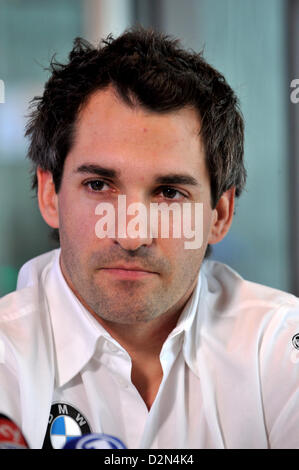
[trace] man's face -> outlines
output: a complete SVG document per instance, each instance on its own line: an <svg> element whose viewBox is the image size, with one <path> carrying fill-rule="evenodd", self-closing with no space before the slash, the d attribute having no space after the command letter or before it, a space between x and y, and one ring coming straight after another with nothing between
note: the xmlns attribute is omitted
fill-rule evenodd
<svg viewBox="0 0 299 470"><path fill-rule="evenodd" d="M213 213L210 203L210 184L205 162L204 149L199 135L200 121L195 110L188 108L163 114L151 113L139 107L131 109L118 98L112 88L93 94L81 111L77 119L74 144L65 161L61 186L57 196L59 216L59 227L61 247L61 268L69 285L84 305L101 319L119 323L147 322L164 314L178 314L190 296L196 284L198 274L209 239ZM97 205L103 202L113 204L117 218L117 203L119 195L125 195L127 206L133 203L141 203L148 208L151 203L203 203L203 242L201 247L194 250L184 248L185 238L124 237L98 238L95 231L95 226L100 217L94 213Z"/></svg>

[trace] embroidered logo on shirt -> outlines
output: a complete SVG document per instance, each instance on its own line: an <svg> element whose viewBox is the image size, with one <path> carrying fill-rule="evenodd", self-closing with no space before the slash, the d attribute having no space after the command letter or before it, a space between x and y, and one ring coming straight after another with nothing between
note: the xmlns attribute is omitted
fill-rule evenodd
<svg viewBox="0 0 299 470"><path fill-rule="evenodd" d="M295 334L292 339L292 343L294 347L294 348L299 349L299 334Z"/></svg>
<svg viewBox="0 0 299 470"><path fill-rule="evenodd" d="M43 445L43 449L60 449L73 438L78 437L82 435L92 433L91 429L85 417L75 408L69 404L65 403L54 403L51 408L48 425Z"/></svg>

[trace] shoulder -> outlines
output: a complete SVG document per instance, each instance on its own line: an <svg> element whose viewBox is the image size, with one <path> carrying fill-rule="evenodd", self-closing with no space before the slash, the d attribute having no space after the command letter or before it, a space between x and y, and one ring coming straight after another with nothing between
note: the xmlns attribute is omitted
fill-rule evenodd
<svg viewBox="0 0 299 470"><path fill-rule="evenodd" d="M8 353L10 358L16 360L21 359L22 355L37 339L36 335L39 328L37 327L40 311L38 293L35 288L29 287L11 293L0 299L0 346L2 354L5 356L5 361L7 365Z"/></svg>
<svg viewBox="0 0 299 470"><path fill-rule="evenodd" d="M220 262L207 260L203 266L203 275L209 295L212 301L217 299L218 306L221 306L222 311L230 310L231 313L235 309L244 311L257 310L262 311L269 310L274 311L277 309L286 307L299 309L299 298L290 293L284 291L260 284L243 279L237 272L228 266Z"/></svg>
<svg viewBox="0 0 299 470"><path fill-rule="evenodd" d="M279 338L289 347L293 336L299 333L299 299L295 296L286 292L256 283L245 280L232 269L221 263L213 261L205 261L202 272L203 294L199 306L199 310L202 314L205 330L226 348L244 350L253 348L256 352L263 351L266 346L272 348L280 342Z"/></svg>
<svg viewBox="0 0 299 470"><path fill-rule="evenodd" d="M0 299L0 337L2 344L6 344L6 348L11 348L20 358L23 351L30 351L34 352L34 348L45 339L45 335L50 335L50 319L48 314L47 301L44 290L42 280L47 271L51 266L53 261L54 251L31 260L22 267L19 274L17 290L5 296Z"/></svg>
<svg viewBox="0 0 299 470"><path fill-rule="evenodd" d="M40 282L41 277L44 270L51 266L57 255L58 257L61 249L55 249L38 256L26 262L21 268L18 274L17 285L17 290L21 289L25 287L34 286Z"/></svg>
<svg viewBox="0 0 299 470"><path fill-rule="evenodd" d="M274 361L274 368L280 363L284 357L288 361L294 356L299 345L299 299L295 296L286 292L256 283L244 280L239 274L224 264L212 261L204 262L202 273L202 293L198 308L198 323L202 325L204 340L209 348L215 348L215 354L219 354L219 347L222 351L223 356L229 353L231 359L240 361L251 358L253 363L257 363L257 357L264 365Z"/></svg>
<svg viewBox="0 0 299 470"><path fill-rule="evenodd" d="M38 300L38 290L33 287L27 287L11 293L5 296L0 299L0 329L4 329L5 325L11 322L19 321L23 318L28 316L32 314L38 310L39 301Z"/></svg>
<svg viewBox="0 0 299 470"><path fill-rule="evenodd" d="M50 321L44 300L39 289L32 287L27 287L7 295L0 300L0 347L1 355L0 362L11 368L25 371L29 363L32 364L36 361L36 351L48 348L51 340L51 336Z"/></svg>

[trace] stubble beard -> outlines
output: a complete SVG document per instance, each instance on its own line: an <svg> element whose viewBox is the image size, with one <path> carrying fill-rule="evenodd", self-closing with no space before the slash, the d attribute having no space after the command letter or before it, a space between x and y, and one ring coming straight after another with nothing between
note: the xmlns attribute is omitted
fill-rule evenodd
<svg viewBox="0 0 299 470"><path fill-rule="evenodd" d="M133 324L143 322L149 322L161 314L169 309L169 298L173 297L169 291L168 295L164 285L150 288L146 286L147 282L152 283L152 280L111 280L110 285L108 279L101 279L102 274L99 269L94 268L92 262L85 262L77 257L70 247L64 247L61 266L62 271L67 283L73 292L87 310L95 316L107 321L126 324ZM158 273L153 276L160 276Z"/></svg>
<svg viewBox="0 0 299 470"><path fill-rule="evenodd" d="M61 252L61 268L66 281L73 292L87 310L98 319L121 324L128 324L147 323L164 314L169 315L174 314L184 306L184 299L186 294L194 284L197 279L198 273L196 266L197 262L191 256L189 260L181 260L181 270L175 274L170 261L155 257L146 247L144 252L135 253L130 256L118 247L113 247L103 251L91 253L87 259L83 259L78 249L71 244L64 230L60 230ZM137 280L113 280L109 281L105 274L101 273L101 267L108 266L121 259L128 261L134 258L138 258L142 265L157 271L157 278Z"/></svg>

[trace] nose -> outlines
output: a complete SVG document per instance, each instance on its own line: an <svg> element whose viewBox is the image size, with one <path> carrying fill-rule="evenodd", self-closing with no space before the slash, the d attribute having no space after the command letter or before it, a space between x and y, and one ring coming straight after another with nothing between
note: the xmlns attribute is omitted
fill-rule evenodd
<svg viewBox="0 0 299 470"><path fill-rule="evenodd" d="M118 213L117 228L115 240L123 249L133 251L138 250L141 246L145 247L151 245L153 241L153 237L149 225L149 212L146 205L141 202L136 202L136 199L131 201L126 197L118 201Z"/></svg>
<svg viewBox="0 0 299 470"><path fill-rule="evenodd" d="M118 244L125 250L130 251L135 251L142 247L145 247L151 245L152 241L151 239L147 238L137 238L128 237L124 238L116 238L115 241Z"/></svg>

